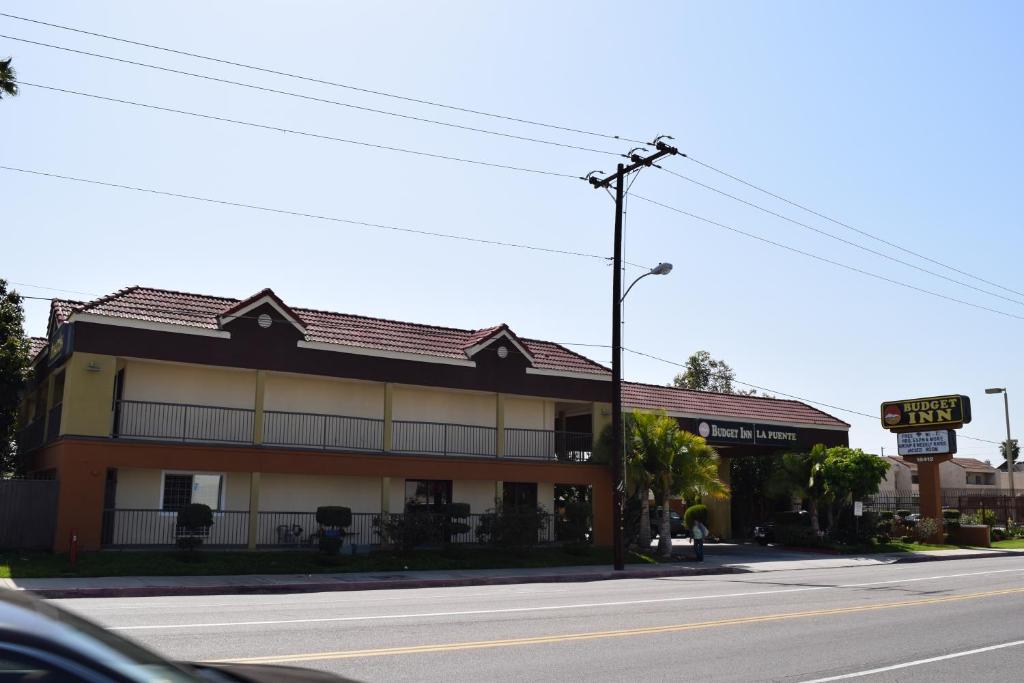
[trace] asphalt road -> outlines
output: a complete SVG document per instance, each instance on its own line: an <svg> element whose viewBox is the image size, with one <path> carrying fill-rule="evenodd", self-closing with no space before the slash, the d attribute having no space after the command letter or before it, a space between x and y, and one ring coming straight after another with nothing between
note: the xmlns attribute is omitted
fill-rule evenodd
<svg viewBox="0 0 1024 683"><path fill-rule="evenodd" d="M899 681L1011 681L1024 679L1024 558L996 558L854 568L568 584L549 584L290 595L65 600L57 602L175 659L251 661L287 664L333 671L361 681L620 680L795 681L830 680Z"/></svg>

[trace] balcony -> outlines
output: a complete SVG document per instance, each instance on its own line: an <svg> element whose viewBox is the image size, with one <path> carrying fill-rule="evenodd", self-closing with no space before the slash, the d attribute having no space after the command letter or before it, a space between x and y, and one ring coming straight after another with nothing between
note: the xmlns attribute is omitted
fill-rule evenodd
<svg viewBox="0 0 1024 683"><path fill-rule="evenodd" d="M260 444L267 447L277 447L416 455L510 458L542 461L585 462L590 460L593 439L591 433L511 428L504 429L504 453L498 456L498 429L491 427L459 424L396 420L389 423L382 419L323 414L263 411ZM125 400L116 403L114 437L194 443L255 444L256 411L248 409ZM385 450L386 433L390 427L391 447Z"/></svg>
<svg viewBox="0 0 1024 683"><path fill-rule="evenodd" d="M45 422L40 419L36 419L20 430L17 434L16 439L20 453L27 453L37 449L43 445L45 435L44 430Z"/></svg>

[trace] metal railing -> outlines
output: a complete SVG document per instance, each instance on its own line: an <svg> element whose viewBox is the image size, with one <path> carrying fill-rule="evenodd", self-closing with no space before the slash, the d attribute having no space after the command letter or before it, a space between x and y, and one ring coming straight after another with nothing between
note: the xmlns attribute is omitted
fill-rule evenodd
<svg viewBox="0 0 1024 683"><path fill-rule="evenodd" d="M46 429L46 441L47 443L56 439L60 433L62 414L62 403L52 406L49 411Z"/></svg>
<svg viewBox="0 0 1024 683"><path fill-rule="evenodd" d="M117 402L115 413L117 417L112 434L116 437L193 442L253 444L255 411L251 409L146 401L122 400ZM262 444L268 446L375 452L384 452L386 422L382 419L280 411L263 411ZM451 456L495 457L497 452L496 427L419 421L393 420L391 453ZM537 460L583 463L591 459L593 440L591 433L550 430L506 428L504 457ZM55 419L51 414L51 425L60 423L58 405Z"/></svg>
<svg viewBox="0 0 1024 683"><path fill-rule="evenodd" d="M991 510L995 512L997 523L1004 523L1009 518L1016 520L1020 518L1024 519L1024 492L1016 492L1016 497L1011 497L1009 489L992 488L942 488L941 493L941 504L943 508L957 509L964 513L972 513L981 510ZM920 495L917 493L899 492L884 492L866 498L864 502L865 509L876 511L889 511L906 510L912 513L920 513Z"/></svg>
<svg viewBox="0 0 1024 683"><path fill-rule="evenodd" d="M393 435L392 452L442 455L477 456L496 456L496 428L469 425L395 420L393 424Z"/></svg>
<svg viewBox="0 0 1024 683"><path fill-rule="evenodd" d="M16 438L19 452L26 453L36 449L43 445L44 439L44 421L38 418L18 431Z"/></svg>
<svg viewBox="0 0 1024 683"><path fill-rule="evenodd" d="M513 428L505 428L505 457L531 459L555 460L569 462L586 462L590 460L593 442L592 434L584 432L577 432Z"/></svg>
<svg viewBox="0 0 1024 683"><path fill-rule="evenodd" d="M263 443L267 445L309 447L328 449L338 449L368 451L382 451L384 444L384 421L379 419L339 416L335 415L273 411L264 411Z"/></svg>
<svg viewBox="0 0 1024 683"><path fill-rule="evenodd" d="M103 511L101 543L106 548L174 547L180 535L196 535L194 530L185 530L177 525L177 513L158 509L107 509ZM262 548L280 548L315 549L318 545L320 529L315 512L267 512L258 512L255 546ZM419 544L428 547L445 543L464 544L479 544L482 540L478 530L488 524L489 513L475 513L453 520L445 514L417 512L409 515L415 518ZM214 524L202 531L203 546L214 548L240 548L248 546L250 513L246 511L214 511ZM344 529L344 548L379 546L385 533L384 524L400 525L408 515L403 513L352 513L352 524ZM555 522L552 516L538 533L536 544L550 543L556 540Z"/></svg>
<svg viewBox="0 0 1024 683"><path fill-rule="evenodd" d="M168 440L231 443L252 443L254 410L200 405L124 400L117 402L118 422L115 426L114 435L126 437Z"/></svg>

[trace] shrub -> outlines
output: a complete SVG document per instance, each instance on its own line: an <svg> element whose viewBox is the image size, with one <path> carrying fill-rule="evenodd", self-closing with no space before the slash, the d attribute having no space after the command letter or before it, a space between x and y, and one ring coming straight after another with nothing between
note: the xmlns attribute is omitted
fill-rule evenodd
<svg viewBox="0 0 1024 683"><path fill-rule="evenodd" d="M798 526L810 528L811 524L810 514L805 511L800 510L796 511L777 512L774 516L775 523L778 525L789 526Z"/></svg>
<svg viewBox="0 0 1024 683"><path fill-rule="evenodd" d="M706 525L708 521L708 510L706 506L702 504L695 504L687 508L684 513L684 525L687 530L691 529L697 520Z"/></svg>
<svg viewBox="0 0 1024 683"><path fill-rule="evenodd" d="M1009 537L1005 530L996 528L992 528L990 534L991 541L1000 541L1005 540Z"/></svg>
<svg viewBox="0 0 1024 683"><path fill-rule="evenodd" d="M955 529L960 527L961 514L959 510L953 509L945 509L942 513L945 526L949 529Z"/></svg>
<svg viewBox="0 0 1024 683"><path fill-rule="evenodd" d="M894 511L888 510L883 510L878 513L881 520L886 522L890 522L894 519L895 515Z"/></svg>
<svg viewBox="0 0 1024 683"><path fill-rule="evenodd" d="M550 514L540 507L520 506L491 511L481 517L476 533L479 542L507 548L526 548L537 544L539 532L547 526Z"/></svg>
<svg viewBox="0 0 1024 683"><path fill-rule="evenodd" d="M175 534L176 538L176 545L183 550L194 550L200 546L209 534L209 528L214 524L213 513L210 507L204 504L188 504L181 508L177 514Z"/></svg>
<svg viewBox="0 0 1024 683"><path fill-rule="evenodd" d="M935 519L922 517L913 528L912 535L919 542L923 542L927 541L936 535L942 528L940 521Z"/></svg>
<svg viewBox="0 0 1024 683"><path fill-rule="evenodd" d="M453 503L440 510L427 506L409 505L405 514L382 515L374 524L384 543L397 545L404 553L421 546L443 546L447 549L453 542L453 537L467 533L470 529L468 518L470 514L470 505L463 503Z"/></svg>
<svg viewBox="0 0 1024 683"><path fill-rule="evenodd" d="M910 510L902 509L898 509L900 510L896 510L895 515L902 520L904 520L911 514Z"/></svg>
<svg viewBox="0 0 1024 683"><path fill-rule="evenodd" d="M352 522L352 514L350 508L337 506L322 506L317 508L316 515L316 520L318 524L324 527L344 528L350 526Z"/></svg>
<svg viewBox="0 0 1024 683"><path fill-rule="evenodd" d="M567 544L585 544L589 541L590 527L591 507L589 503L578 501L569 501L564 504L563 513L556 521L557 539Z"/></svg>
<svg viewBox="0 0 1024 683"><path fill-rule="evenodd" d="M819 547L822 543L822 539L810 526L786 524L776 524L775 531L776 541L782 545L798 547Z"/></svg>
<svg viewBox="0 0 1024 683"><path fill-rule="evenodd" d="M981 509L974 512L962 514L960 520L961 525L984 525L993 526L996 520L996 516L994 510Z"/></svg>

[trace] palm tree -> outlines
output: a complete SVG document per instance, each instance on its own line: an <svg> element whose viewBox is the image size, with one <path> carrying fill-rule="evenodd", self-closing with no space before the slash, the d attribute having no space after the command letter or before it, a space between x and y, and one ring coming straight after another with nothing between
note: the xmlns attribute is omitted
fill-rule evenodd
<svg viewBox="0 0 1024 683"><path fill-rule="evenodd" d="M18 86L16 80L16 73L13 67L11 66L12 58L5 60L0 60L0 100L4 94L12 96L18 96Z"/></svg>
<svg viewBox="0 0 1024 683"><path fill-rule="evenodd" d="M669 501L673 495L682 495L689 499L707 496L723 499L728 493L728 487L717 478L718 455L714 449L707 444L703 438L681 430L676 420L662 413L634 413L635 428L632 447L650 475L652 484L662 509L659 532L659 554L668 557L672 549Z"/></svg>
<svg viewBox="0 0 1024 683"><path fill-rule="evenodd" d="M820 529L818 505L826 498L822 469L827 452L825 445L816 444L809 453L789 453L784 455L780 464L769 483L767 488L777 495L786 495L808 501L812 529L817 533Z"/></svg>

